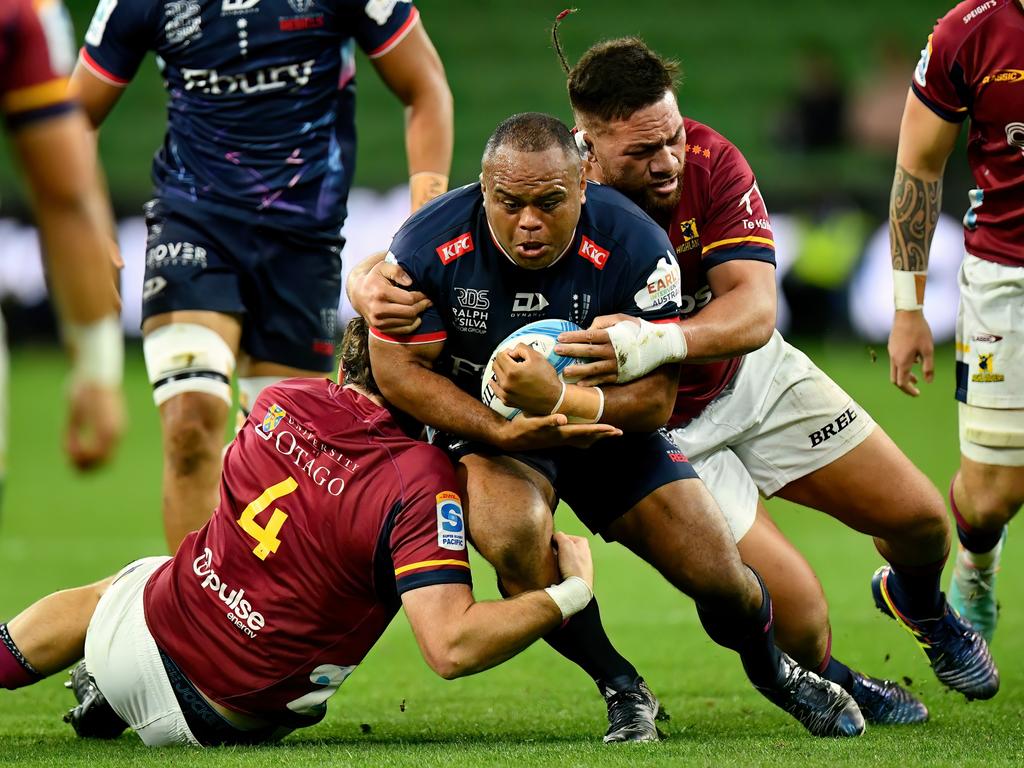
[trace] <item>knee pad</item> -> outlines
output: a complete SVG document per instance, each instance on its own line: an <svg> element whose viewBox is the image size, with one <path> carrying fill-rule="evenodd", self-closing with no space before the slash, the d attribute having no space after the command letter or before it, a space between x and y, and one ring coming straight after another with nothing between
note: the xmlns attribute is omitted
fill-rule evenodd
<svg viewBox="0 0 1024 768"><path fill-rule="evenodd" d="M157 329L146 336L143 343L145 361L155 403L159 406L174 396L187 392L200 392L218 397L230 406L232 402L231 378L235 365L235 354L218 333L202 325L190 323L174 323Z"/></svg>
<svg viewBox="0 0 1024 768"><path fill-rule="evenodd" d="M988 464L1010 466L1024 466L1024 409L993 409L959 403L959 424L961 453L976 462Z"/></svg>

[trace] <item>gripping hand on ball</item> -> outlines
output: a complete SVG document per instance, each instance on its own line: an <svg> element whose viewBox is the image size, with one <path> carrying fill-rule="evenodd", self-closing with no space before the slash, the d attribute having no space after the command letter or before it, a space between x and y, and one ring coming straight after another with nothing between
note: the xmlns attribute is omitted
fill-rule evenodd
<svg viewBox="0 0 1024 768"><path fill-rule="evenodd" d="M528 345L520 343L514 347L498 354L495 359L493 369L496 378L491 384L492 391L508 406L519 408L527 414L550 414L561 396L562 385L554 368L545 357Z"/></svg>

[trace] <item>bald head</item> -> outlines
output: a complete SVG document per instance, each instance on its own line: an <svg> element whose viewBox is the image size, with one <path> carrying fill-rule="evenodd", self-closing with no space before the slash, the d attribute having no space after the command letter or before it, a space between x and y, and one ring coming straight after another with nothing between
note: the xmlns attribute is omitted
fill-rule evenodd
<svg viewBox="0 0 1024 768"><path fill-rule="evenodd" d="M509 150L519 153L528 153L543 152L553 149L559 149L565 154L569 168L580 168L581 162L575 140L566 125L553 116L542 113L530 112L512 115L497 126L487 141L482 158L482 165L486 168L490 162L502 150Z"/></svg>

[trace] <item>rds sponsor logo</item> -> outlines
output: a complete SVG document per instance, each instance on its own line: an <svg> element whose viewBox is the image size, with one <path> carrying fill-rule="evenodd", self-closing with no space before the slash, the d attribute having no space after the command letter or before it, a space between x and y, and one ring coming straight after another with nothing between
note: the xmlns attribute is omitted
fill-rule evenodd
<svg viewBox="0 0 1024 768"><path fill-rule="evenodd" d="M438 546L443 549L459 551L464 550L466 537L463 511L459 495L449 491L436 494L436 501L438 536Z"/></svg>

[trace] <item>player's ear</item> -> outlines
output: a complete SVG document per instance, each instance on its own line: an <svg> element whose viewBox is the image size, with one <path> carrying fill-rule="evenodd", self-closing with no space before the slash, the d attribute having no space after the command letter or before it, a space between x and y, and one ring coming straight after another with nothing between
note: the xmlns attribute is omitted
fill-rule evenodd
<svg viewBox="0 0 1024 768"><path fill-rule="evenodd" d="M574 136L581 159L590 162L596 162L596 157L593 150L593 144L584 130L577 130Z"/></svg>

